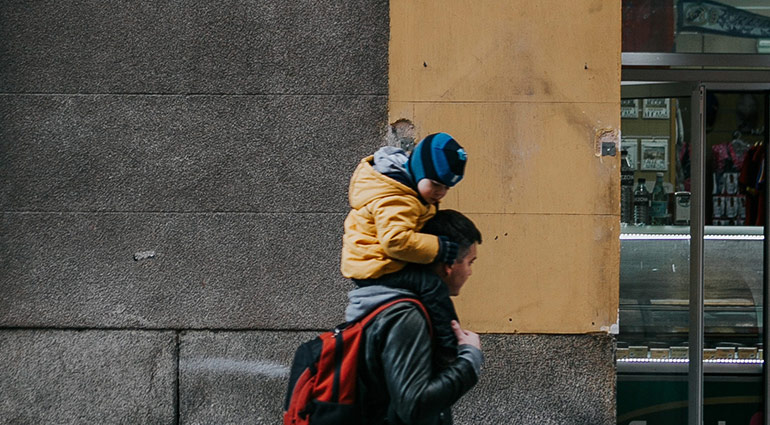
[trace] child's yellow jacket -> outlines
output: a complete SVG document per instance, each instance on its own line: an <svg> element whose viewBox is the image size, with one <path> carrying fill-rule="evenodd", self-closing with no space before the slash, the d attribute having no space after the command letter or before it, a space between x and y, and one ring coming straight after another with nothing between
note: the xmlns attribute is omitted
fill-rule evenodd
<svg viewBox="0 0 770 425"><path fill-rule="evenodd" d="M345 221L341 262L341 272L346 278L365 279L376 278L402 269L408 263L417 263L428 264L437 257L439 249L439 242L436 236L419 232L427 221L435 215L436 207L430 204L426 205L421 202L415 190L373 169L371 162L374 156L369 156L360 162L351 179L349 189L349 201L352 208Z"/></svg>

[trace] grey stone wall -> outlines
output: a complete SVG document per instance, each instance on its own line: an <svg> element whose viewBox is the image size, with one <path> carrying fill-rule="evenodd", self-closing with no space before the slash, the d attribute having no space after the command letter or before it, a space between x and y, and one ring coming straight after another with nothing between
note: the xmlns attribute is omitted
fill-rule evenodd
<svg viewBox="0 0 770 425"><path fill-rule="evenodd" d="M482 335L482 345L485 355L485 363L479 384L461 399L453 410L456 423L464 425L481 424L530 424L553 425L562 424L615 425L616 402L615 398L616 378L614 363L615 338L605 335Z"/></svg>
<svg viewBox="0 0 770 425"><path fill-rule="evenodd" d="M0 371L0 424L73 424L100 423L167 424L174 423L177 403L177 335L171 331L35 330L19 330L0 330L0 357L4 366Z"/></svg>
<svg viewBox="0 0 770 425"><path fill-rule="evenodd" d="M386 123L388 2L275 2L271 1L155 2L40 1L33 5L26 2L4 2L0 7L0 200L2 207L0 325L9 327L166 328L317 328L337 321L322 302L343 303L346 284L338 274L337 251L346 204L347 179L359 159L380 145Z"/></svg>
<svg viewBox="0 0 770 425"><path fill-rule="evenodd" d="M192 329L281 329L270 338L253 338L243 355L263 359L276 345L286 349L308 334L291 330L327 328L339 322L349 284L339 274L338 254L346 201L347 181L358 160L382 144L387 115L388 3L383 1L307 2L259 1L204 1L64 2L43 0L35 2L10 1L0 4L0 343L0 360L7 365L0 374L0 423L271 423L277 423L283 375L271 375L275 386L223 400L208 394L208 386L235 388L260 376L259 369L241 367L227 345L241 334L228 332L229 339L202 340ZM261 418L250 413L259 405L265 406ZM209 382L211 370L226 377Z"/></svg>
<svg viewBox="0 0 770 425"><path fill-rule="evenodd" d="M382 144L387 115L389 3L376 0L295 2L246 0L101 2L40 0L0 2L0 363L0 424L53 423L278 424L288 365L298 343L341 321L349 283L340 277L338 259L348 179L358 160ZM485 377L457 408L458 424L509 423L512 416L540 423L612 423L606 412L613 411L612 346L607 337L484 336L488 362ZM585 415L570 415L571 409L585 409Z"/></svg>

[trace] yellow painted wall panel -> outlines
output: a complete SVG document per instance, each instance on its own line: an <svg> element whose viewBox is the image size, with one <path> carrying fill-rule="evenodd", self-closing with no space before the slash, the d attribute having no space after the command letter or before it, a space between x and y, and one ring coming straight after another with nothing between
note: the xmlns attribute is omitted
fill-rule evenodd
<svg viewBox="0 0 770 425"><path fill-rule="evenodd" d="M477 332L528 333L577 333L606 332L617 322L619 251L619 221L613 216L572 215L489 214L467 214L481 230L484 242L479 247L477 260L473 267L473 275L454 302L464 325Z"/></svg>
<svg viewBox="0 0 770 425"><path fill-rule="evenodd" d="M397 56L400 60L392 62L390 96L393 101L474 101L581 102L588 98L598 102L618 102L620 88L607 82L620 80L621 1L603 0L523 0L513 1L467 0L427 1L395 0L391 2L391 57Z"/></svg>
<svg viewBox="0 0 770 425"><path fill-rule="evenodd" d="M392 102L391 111L405 111L411 115L391 116L391 120L406 118L415 121L419 138L437 131L447 132L457 139L469 154L465 177L455 188L451 189L442 206L470 212L574 214L619 214L619 156L599 156L596 133L603 128L619 129L620 122L617 104L531 103L424 103Z"/></svg>
<svg viewBox="0 0 770 425"><path fill-rule="evenodd" d="M442 208L455 208L470 215L485 234L474 276L456 303L464 325L481 332L560 333L607 332L617 322L619 265L619 156L600 156L597 133L619 131L621 4L620 0L518 0L504 1L482 0L391 0L389 116L391 122L404 117L414 123L418 138L439 130L452 134L470 153L465 178L442 202Z"/></svg>

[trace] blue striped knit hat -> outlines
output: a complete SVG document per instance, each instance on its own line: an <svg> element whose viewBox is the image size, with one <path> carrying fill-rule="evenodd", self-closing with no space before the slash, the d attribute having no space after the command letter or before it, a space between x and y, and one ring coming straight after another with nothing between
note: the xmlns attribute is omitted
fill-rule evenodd
<svg viewBox="0 0 770 425"><path fill-rule="evenodd" d="M436 181L450 187L454 186L462 179L467 158L466 152L451 136L445 133L436 133L425 137L414 149L406 165L416 183L425 178Z"/></svg>

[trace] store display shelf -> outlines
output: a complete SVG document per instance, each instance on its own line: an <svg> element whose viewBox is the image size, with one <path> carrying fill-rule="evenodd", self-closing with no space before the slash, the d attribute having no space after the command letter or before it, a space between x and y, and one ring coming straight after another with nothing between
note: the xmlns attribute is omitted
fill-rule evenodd
<svg viewBox="0 0 770 425"><path fill-rule="evenodd" d="M628 358L616 360L617 374L687 374L689 367L689 359L641 359ZM711 359L709 360L703 360L703 369L705 374L717 374L721 375L730 374L746 375L744 374L761 375L764 361L761 359Z"/></svg>

